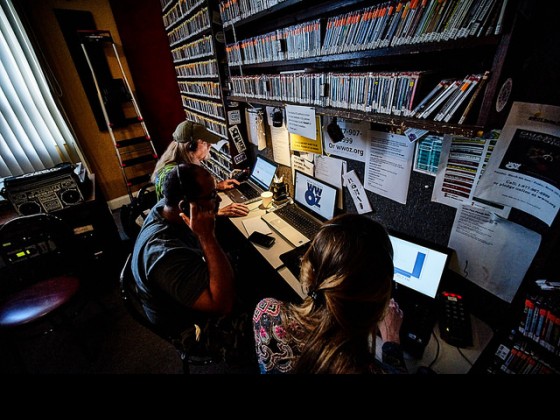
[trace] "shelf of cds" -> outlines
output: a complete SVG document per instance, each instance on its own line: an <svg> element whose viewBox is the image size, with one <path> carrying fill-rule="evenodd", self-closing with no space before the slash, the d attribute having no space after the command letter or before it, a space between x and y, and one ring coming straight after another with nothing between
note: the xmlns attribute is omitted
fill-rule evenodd
<svg viewBox="0 0 560 420"><path fill-rule="evenodd" d="M222 26L217 2L210 0L161 0L163 25L169 40L170 51L173 59L179 90L186 119L205 125L210 130L224 139L220 144L222 150L212 152L207 166L221 179L229 177L232 170L248 159L243 152L237 151L234 155L222 156L225 149L227 153L234 150L229 145L229 130L231 125L228 120L229 102L224 100L223 89L224 67L221 63L225 63Z"/></svg>
<svg viewBox="0 0 560 420"><path fill-rule="evenodd" d="M350 119L365 120L388 125L417 127L436 132L466 135L473 134L505 118L494 104L508 67L508 52L511 43L518 1L512 0L460 0L320 1L272 1L263 9L266 0L227 0L219 2L226 38L226 53L229 69L229 96L233 100L277 106L284 104L314 105L318 113L344 116Z"/></svg>

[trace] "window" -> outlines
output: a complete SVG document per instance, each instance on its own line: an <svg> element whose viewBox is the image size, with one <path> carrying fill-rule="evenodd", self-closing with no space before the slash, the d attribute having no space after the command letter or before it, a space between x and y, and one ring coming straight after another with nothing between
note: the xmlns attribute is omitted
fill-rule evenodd
<svg viewBox="0 0 560 420"><path fill-rule="evenodd" d="M47 80L32 47L31 43L15 10L11 0L0 0L0 178L28 173L52 167L61 162L74 162L82 160L76 157L78 152L74 137L62 115L49 88Z"/></svg>

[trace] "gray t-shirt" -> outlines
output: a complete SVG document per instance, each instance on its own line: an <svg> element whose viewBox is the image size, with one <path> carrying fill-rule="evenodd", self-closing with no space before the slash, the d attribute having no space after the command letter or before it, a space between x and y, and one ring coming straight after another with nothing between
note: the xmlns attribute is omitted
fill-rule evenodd
<svg viewBox="0 0 560 420"><path fill-rule="evenodd" d="M195 235L186 225L171 224L160 215L164 202L160 200L150 211L135 242L132 260L132 271L140 291L140 298L147 316L154 323L167 326L175 324L180 327L188 324L192 313L189 309L209 284L209 277L207 265L200 245Z"/></svg>

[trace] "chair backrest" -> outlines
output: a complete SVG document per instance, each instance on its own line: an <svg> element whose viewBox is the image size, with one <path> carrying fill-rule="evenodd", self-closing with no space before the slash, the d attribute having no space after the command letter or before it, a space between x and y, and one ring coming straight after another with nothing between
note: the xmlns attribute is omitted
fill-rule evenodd
<svg viewBox="0 0 560 420"><path fill-rule="evenodd" d="M121 224L126 235L132 240L136 238L141 228L143 222L149 211L157 202L156 193L153 189L153 184L150 183L144 186L140 189L132 200L130 204L121 206L120 215Z"/></svg>
<svg viewBox="0 0 560 420"><path fill-rule="evenodd" d="M120 283L121 297L129 314L139 323L173 345L179 353L183 366L183 372L188 374L190 369L189 364L204 365L214 362L209 354L199 354L193 357L186 349L184 343L184 337L182 337L182 330L177 329L177 325L167 328L156 325L150 321L144 312L140 298L138 288L132 270L132 252L127 257L120 274ZM190 338L194 344L195 336Z"/></svg>
<svg viewBox="0 0 560 420"><path fill-rule="evenodd" d="M72 228L61 219L53 214L40 213L13 218L0 227L0 279L0 292L5 293L20 289L52 276L67 274L75 274L79 267L77 260L79 251L75 245L75 236Z"/></svg>
<svg viewBox="0 0 560 420"><path fill-rule="evenodd" d="M141 301L139 297L138 287L133 275L131 266L132 258L132 254L129 254L121 271L120 276L120 287L121 297L130 315L139 323L152 331L161 337L172 342L178 338L179 332L169 331L152 323L144 313Z"/></svg>

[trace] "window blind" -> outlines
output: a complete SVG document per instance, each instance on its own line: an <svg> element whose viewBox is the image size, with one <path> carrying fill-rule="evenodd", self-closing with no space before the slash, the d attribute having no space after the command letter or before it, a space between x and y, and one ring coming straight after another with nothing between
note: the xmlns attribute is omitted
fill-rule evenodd
<svg viewBox="0 0 560 420"><path fill-rule="evenodd" d="M19 175L52 167L61 162L75 162L78 151L74 137L60 111L50 90L45 76L30 41L14 8L11 0L0 0L0 173L0 177Z"/></svg>

